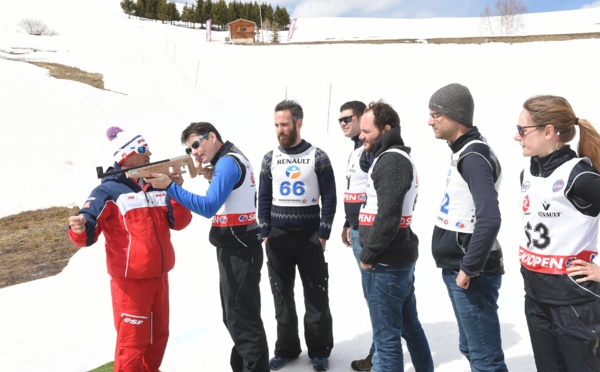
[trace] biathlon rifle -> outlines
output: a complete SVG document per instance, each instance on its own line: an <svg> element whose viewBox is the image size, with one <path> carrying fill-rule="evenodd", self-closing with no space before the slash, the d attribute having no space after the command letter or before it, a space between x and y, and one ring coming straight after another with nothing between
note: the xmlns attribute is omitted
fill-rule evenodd
<svg viewBox="0 0 600 372"><path fill-rule="evenodd" d="M151 177L151 173L161 173L169 176L175 173L186 173L185 167L189 168L189 177L194 178L198 174L202 174L207 172L207 168L203 168L202 164L196 167L194 160L188 155L184 155L175 158L163 160L146 164L123 169L104 172L102 166L96 167L97 175L99 179L109 176L118 174L125 173L128 178L147 178Z"/></svg>

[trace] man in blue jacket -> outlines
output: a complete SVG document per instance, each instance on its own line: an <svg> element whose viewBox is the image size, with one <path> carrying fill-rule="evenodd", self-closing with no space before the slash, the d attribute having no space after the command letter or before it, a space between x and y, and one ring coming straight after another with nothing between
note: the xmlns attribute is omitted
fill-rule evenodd
<svg viewBox="0 0 600 372"><path fill-rule="evenodd" d="M165 188L170 196L192 211L213 220L208 240L217 248L220 278L220 288L224 322L234 342L230 361L233 372L269 372L267 339L260 314L261 306L259 282L263 261L263 254L259 229L256 219L256 186L252 166L244 154L229 141L224 142L216 128L209 122L192 123L182 132L181 140L187 147L186 151L203 164L210 163L214 168L210 185L204 197L187 191L171 181L167 175L153 174L154 178L146 179L156 187Z"/></svg>

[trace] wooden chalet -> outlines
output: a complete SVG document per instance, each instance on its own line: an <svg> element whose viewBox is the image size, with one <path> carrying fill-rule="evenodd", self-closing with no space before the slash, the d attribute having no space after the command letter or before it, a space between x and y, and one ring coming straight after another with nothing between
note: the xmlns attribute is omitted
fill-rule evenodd
<svg viewBox="0 0 600 372"><path fill-rule="evenodd" d="M255 37L256 25L254 22L243 19L238 19L227 24L230 32L229 42L235 44L251 44L255 42Z"/></svg>

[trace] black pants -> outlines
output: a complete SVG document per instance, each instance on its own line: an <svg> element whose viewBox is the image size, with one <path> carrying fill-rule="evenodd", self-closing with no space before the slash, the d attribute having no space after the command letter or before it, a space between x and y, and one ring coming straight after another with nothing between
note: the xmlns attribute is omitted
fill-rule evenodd
<svg viewBox="0 0 600 372"><path fill-rule="evenodd" d="M536 366L538 371L550 372L554 371L561 372L571 372L600 371L600 300L578 305L554 306L539 303L526 296L525 301L525 312L532 344Z"/></svg>
<svg viewBox="0 0 600 372"><path fill-rule="evenodd" d="M294 292L296 265L303 285L305 307L306 311L304 318L304 334L309 358L320 357L329 357L333 346L332 319L329 306L328 289L328 268L318 236L318 232L311 229L305 229L297 231L289 231L273 227L266 246L268 260L267 264L275 306L275 314L277 322L277 338L274 355L289 358L296 358L301 352L300 340L298 333L298 319L296 311Z"/></svg>
<svg viewBox="0 0 600 372"><path fill-rule="evenodd" d="M263 253L261 244L245 248L217 248L217 252L220 277L220 290L223 313L223 320L234 342L230 362L233 372L266 372L270 370L268 362L269 354L266 336L261 316L261 302L259 286L263 261Z"/></svg>

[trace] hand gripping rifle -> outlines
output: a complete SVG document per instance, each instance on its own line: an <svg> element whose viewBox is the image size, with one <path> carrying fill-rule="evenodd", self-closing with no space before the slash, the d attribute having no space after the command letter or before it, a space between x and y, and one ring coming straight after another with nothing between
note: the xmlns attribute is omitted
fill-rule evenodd
<svg viewBox="0 0 600 372"><path fill-rule="evenodd" d="M196 167L194 160L188 155L184 155L175 158L163 160L146 164L123 169L104 172L102 166L96 167L97 175L99 179L109 176L118 174L125 173L128 178L144 178L151 177L151 173L161 173L169 176L174 173L186 173L185 168L186 166L189 170L189 174L192 179L198 174L202 174L207 172L207 168L202 167L202 164Z"/></svg>

